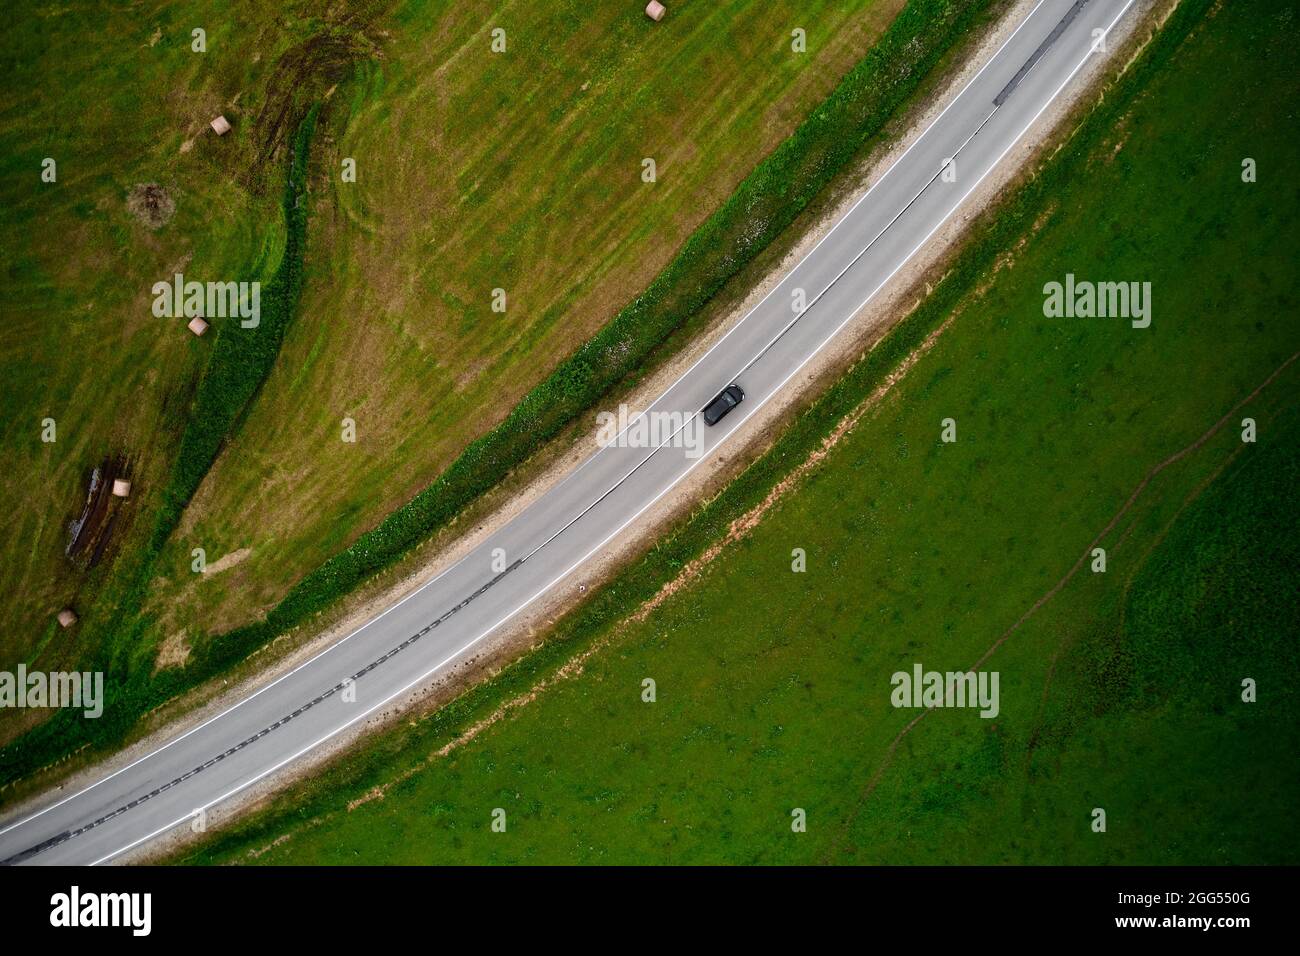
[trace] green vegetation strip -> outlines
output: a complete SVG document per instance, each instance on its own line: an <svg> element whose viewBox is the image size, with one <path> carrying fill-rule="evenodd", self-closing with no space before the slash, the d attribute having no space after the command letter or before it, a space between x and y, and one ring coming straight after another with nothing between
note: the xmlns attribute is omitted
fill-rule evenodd
<svg viewBox="0 0 1300 956"><path fill-rule="evenodd" d="M308 110L293 139L283 204L287 235L281 262L262 294L260 321L256 327L246 328L234 318L222 324L184 432L170 483L164 494L164 504L157 515L151 550L156 554L176 526L183 511L216 458L224 442L232 435L274 365L301 294L308 213L306 190L309 150L320 106L316 103Z"/></svg>
<svg viewBox="0 0 1300 956"><path fill-rule="evenodd" d="M731 523L761 502L772 488L815 451L845 415L855 409L969 294L991 275L998 258L1031 230L1038 218L1083 177L1090 158L1148 85L1164 69L1203 18L1212 0L1187 0L1053 160L972 231L972 239L931 295L788 429L772 449L657 547L559 623L544 645L414 725L390 732L338 762L327 775L278 800L269 811L239 826L189 858L193 863L229 860L248 848L264 845L293 826L344 811L350 800L419 766L434 752L513 698L526 693L647 602L689 562L726 533ZM489 744L489 763L509 758ZM583 697L589 718L601 706ZM449 843L458 846L466 837L453 833ZM1161 630L1176 634L1178 618ZM825 518L830 524L846 519L839 515ZM545 777L544 768L532 766L530 771ZM1135 607L1149 600L1140 592Z"/></svg>

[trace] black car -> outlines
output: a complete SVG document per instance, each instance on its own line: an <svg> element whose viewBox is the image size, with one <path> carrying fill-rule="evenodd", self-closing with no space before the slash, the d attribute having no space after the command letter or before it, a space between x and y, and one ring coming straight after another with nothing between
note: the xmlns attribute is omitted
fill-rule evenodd
<svg viewBox="0 0 1300 956"><path fill-rule="evenodd" d="M736 384L730 384L709 403L702 409L702 415L706 425L712 426L725 416L744 399L745 395L742 389Z"/></svg>

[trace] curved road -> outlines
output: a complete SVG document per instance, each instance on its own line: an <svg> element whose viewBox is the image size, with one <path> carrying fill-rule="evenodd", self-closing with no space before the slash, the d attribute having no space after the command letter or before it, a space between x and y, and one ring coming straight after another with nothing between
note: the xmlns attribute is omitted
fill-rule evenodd
<svg viewBox="0 0 1300 956"><path fill-rule="evenodd" d="M746 400L716 426L703 429L704 454L693 458L674 441L657 448L604 447L458 563L330 648L206 722L89 787L0 826L0 863L103 863L190 820L297 759L458 659L601 549L710 455L838 333L940 227L1017 142L1091 57L1106 55L1094 31L1109 31L1134 0L1041 0L999 50L890 169L755 308L651 405L651 411L695 414L728 383L737 382L746 390ZM795 290L801 288L806 307L794 314ZM952 176L942 172L953 157Z"/></svg>

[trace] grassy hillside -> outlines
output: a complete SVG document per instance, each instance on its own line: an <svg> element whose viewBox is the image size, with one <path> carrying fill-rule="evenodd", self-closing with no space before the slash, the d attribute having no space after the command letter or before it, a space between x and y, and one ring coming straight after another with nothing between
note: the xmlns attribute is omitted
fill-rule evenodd
<svg viewBox="0 0 1300 956"><path fill-rule="evenodd" d="M384 738L190 858L201 862L1021 862L1196 863L1295 862L1294 790L1300 702L1285 676L1297 670L1296 440L1300 437L1294 249L1300 237L1300 187L1284 172L1297 144L1285 117L1299 105L1290 62L1300 26L1284 2L1221 4L1185 0L1175 18L1052 163L1005 205L927 302L798 423L770 454L641 563L562 624L547 647L447 709ZM756 527L643 620L617 622L757 501L876 387L891 364L952 312L956 319L908 373ZM971 710L903 711L890 706L890 676L919 662L931 670L994 669L1001 675L1000 716L984 721ZM1122 320L1044 318L1043 286L1070 271L1083 279L1151 281L1154 319L1146 330ZM438 752L468 727L539 683L543 688L461 745ZM958 422L957 443L939 442L944 418ZM791 809L807 811L807 833L791 832ZM1242 182L1244 157L1258 161L1259 182ZM1258 702L1240 699L1245 677L1259 681ZM507 810L507 833L488 827L495 807ZM1107 833L1090 830L1095 807L1108 811ZM1242 442L1241 419L1255 419L1259 440ZM807 551L807 572L791 572L792 549ZM1107 549L1106 572L1091 571L1094 546ZM656 680L656 703L642 702L644 678Z"/></svg>

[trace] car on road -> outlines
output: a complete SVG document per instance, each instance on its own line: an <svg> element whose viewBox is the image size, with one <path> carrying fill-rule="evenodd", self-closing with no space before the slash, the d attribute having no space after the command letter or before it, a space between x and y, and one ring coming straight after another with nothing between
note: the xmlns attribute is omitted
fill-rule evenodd
<svg viewBox="0 0 1300 956"><path fill-rule="evenodd" d="M702 415L706 425L712 426L718 422L743 400L745 396L743 391L738 385L733 383L725 388L702 410Z"/></svg>

